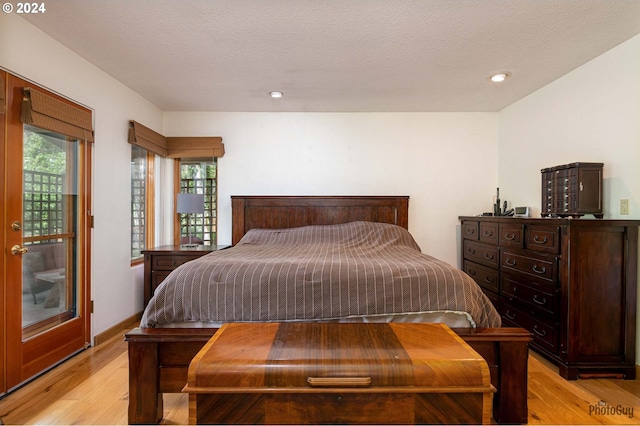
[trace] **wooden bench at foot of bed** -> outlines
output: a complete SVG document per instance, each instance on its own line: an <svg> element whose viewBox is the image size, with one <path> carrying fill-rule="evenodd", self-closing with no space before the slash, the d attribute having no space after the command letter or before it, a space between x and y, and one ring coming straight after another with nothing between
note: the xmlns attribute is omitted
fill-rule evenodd
<svg viewBox="0 0 640 426"><path fill-rule="evenodd" d="M148 329L136 328L126 334L125 339L128 343L129 367L129 401L128 420L129 424L146 424L157 423L163 418L163 405L162 394L167 393L180 393L186 384L188 367L192 359L217 330L215 329ZM475 329L453 329L461 337L486 360L490 370L492 384L497 390L493 400L493 417L498 423L523 424L528 421L527 396L527 376L528 346L531 339L530 333L520 328L479 328Z"/></svg>

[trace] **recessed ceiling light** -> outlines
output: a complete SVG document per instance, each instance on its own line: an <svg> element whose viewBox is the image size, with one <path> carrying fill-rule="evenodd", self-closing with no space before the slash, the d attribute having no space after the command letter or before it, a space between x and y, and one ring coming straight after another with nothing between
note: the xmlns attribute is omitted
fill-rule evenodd
<svg viewBox="0 0 640 426"><path fill-rule="evenodd" d="M493 75L489 77L490 80L497 83L502 82L512 75L508 72L502 72Z"/></svg>
<svg viewBox="0 0 640 426"><path fill-rule="evenodd" d="M283 96L283 92L279 91L272 91L269 93L272 98L282 98Z"/></svg>

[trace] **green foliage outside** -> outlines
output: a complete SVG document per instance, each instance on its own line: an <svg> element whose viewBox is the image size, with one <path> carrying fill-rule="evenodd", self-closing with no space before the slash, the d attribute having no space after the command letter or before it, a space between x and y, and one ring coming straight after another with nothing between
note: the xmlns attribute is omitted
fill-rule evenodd
<svg viewBox="0 0 640 426"><path fill-rule="evenodd" d="M66 170L66 151L48 139L37 133L25 131L24 136L24 169L26 170L43 172L55 174L64 175Z"/></svg>
<svg viewBox="0 0 640 426"><path fill-rule="evenodd" d="M62 179L66 172L67 144L66 140L46 137L36 132L25 129L23 140L23 166L25 174L24 190L23 223L25 236L52 235L63 231L62 214Z"/></svg>
<svg viewBox="0 0 640 426"><path fill-rule="evenodd" d="M183 163L181 166L181 179L200 179L209 178L214 179L216 176L216 168L214 163L206 163L204 170L200 163Z"/></svg>

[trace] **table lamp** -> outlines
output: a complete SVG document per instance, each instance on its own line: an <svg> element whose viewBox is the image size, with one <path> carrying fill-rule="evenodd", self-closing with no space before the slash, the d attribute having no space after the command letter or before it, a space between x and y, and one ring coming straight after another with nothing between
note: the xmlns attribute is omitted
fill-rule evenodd
<svg viewBox="0 0 640 426"><path fill-rule="evenodd" d="M197 213L204 214L204 194L177 193L177 206L176 211L180 214L187 214L187 224L188 244L180 245L183 247L197 247L199 244L191 244L191 236L190 227L192 214Z"/></svg>

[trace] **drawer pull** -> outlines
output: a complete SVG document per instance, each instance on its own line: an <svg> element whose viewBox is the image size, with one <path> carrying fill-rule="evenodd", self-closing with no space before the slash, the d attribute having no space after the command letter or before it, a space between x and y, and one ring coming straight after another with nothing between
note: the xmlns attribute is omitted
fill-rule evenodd
<svg viewBox="0 0 640 426"><path fill-rule="evenodd" d="M512 315L508 309L505 313L505 315L508 319L515 320L517 315L513 314Z"/></svg>
<svg viewBox="0 0 640 426"><path fill-rule="evenodd" d="M473 255L476 253L476 250L472 248L470 248L466 251L470 254Z"/></svg>
<svg viewBox="0 0 640 426"><path fill-rule="evenodd" d="M489 237L493 236L493 231L485 230L483 234L485 235L483 236L487 236Z"/></svg>
<svg viewBox="0 0 640 426"><path fill-rule="evenodd" d="M535 242L539 244L543 244L547 243L548 239L545 237L541 238L537 235L535 235L533 239L534 241Z"/></svg>
<svg viewBox="0 0 640 426"><path fill-rule="evenodd" d="M536 293L533 297L533 301L538 304L541 305L543 305L547 303L547 301L546 297L544 297L540 300L539 298L538 300L538 296Z"/></svg>
<svg viewBox="0 0 640 426"><path fill-rule="evenodd" d="M504 238L507 240L514 240L515 238L515 234L505 234Z"/></svg>
<svg viewBox="0 0 640 426"><path fill-rule="evenodd" d="M547 332L544 330L540 331L538 328L537 324L535 324L533 328L533 332L539 336L542 337L546 337Z"/></svg>
<svg viewBox="0 0 640 426"><path fill-rule="evenodd" d="M494 278L490 276L485 276L484 279L485 282L490 283L494 283Z"/></svg>
<svg viewBox="0 0 640 426"><path fill-rule="evenodd" d="M371 377L308 377L307 382L311 387L367 387L371 385L372 381Z"/></svg>
<svg viewBox="0 0 640 426"><path fill-rule="evenodd" d="M466 234L471 234L471 235L475 234L475 229L473 228L467 228L466 232L468 233Z"/></svg>
<svg viewBox="0 0 640 426"><path fill-rule="evenodd" d="M486 259L491 260L495 257L490 253L485 253L484 256Z"/></svg>
<svg viewBox="0 0 640 426"><path fill-rule="evenodd" d="M468 269L467 271L469 275L474 276L478 273L476 271L472 269Z"/></svg>
<svg viewBox="0 0 640 426"><path fill-rule="evenodd" d="M542 274L546 273L546 268L544 265L540 270L537 265L533 265L532 269L535 273Z"/></svg>
<svg viewBox="0 0 640 426"><path fill-rule="evenodd" d="M517 260L513 260L510 258L506 258L505 260L505 264L507 264L509 266L515 266L517 262L515 261Z"/></svg>

